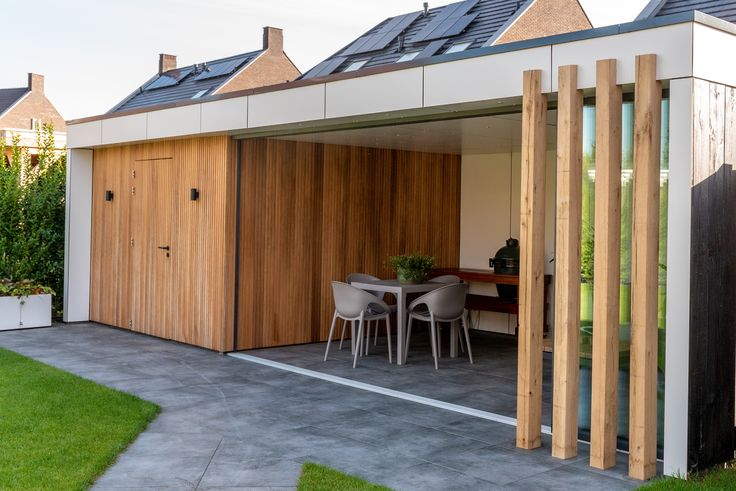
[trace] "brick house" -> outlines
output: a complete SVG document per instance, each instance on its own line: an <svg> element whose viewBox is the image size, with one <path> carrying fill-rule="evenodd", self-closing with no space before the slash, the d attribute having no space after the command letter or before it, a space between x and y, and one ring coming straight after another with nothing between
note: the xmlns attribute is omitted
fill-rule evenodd
<svg viewBox="0 0 736 491"><path fill-rule="evenodd" d="M163 103L202 98L221 94L293 81L299 77L301 73L283 50L283 29L266 26L263 30L263 49L182 67L177 67L177 57L169 54L160 54L157 73L108 112L112 113L133 110Z"/></svg>
<svg viewBox="0 0 736 491"><path fill-rule="evenodd" d="M27 87L0 89L0 137L9 148L12 144L13 135L20 135L20 145L26 148L33 157L37 152L37 138L36 131L42 123L51 123L55 131L55 142L58 149L64 148L66 141L66 125L65 121L54 106L45 95L44 86L44 75L29 73ZM6 149L6 155L10 154L10 149Z"/></svg>

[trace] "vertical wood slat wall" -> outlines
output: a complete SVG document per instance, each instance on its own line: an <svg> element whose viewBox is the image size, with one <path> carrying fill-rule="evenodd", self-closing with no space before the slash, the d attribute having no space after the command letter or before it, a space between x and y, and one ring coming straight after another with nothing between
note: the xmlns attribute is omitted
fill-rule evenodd
<svg viewBox="0 0 736 491"><path fill-rule="evenodd" d="M578 426L579 375L580 294L582 205L582 145L583 93L577 88L578 66L560 66L558 80L558 123L556 229L555 291L554 382L552 425L555 429L552 440L552 456L567 459L577 455Z"/></svg>
<svg viewBox="0 0 736 491"><path fill-rule="evenodd" d="M696 78L693 82L693 158L691 179L691 219L690 308L688 422L688 471L698 471L732 460L734 445L733 430L735 371L723 369L735 365L736 315L733 300L736 296L736 250L733 246L733 238L736 234L736 215L730 211L736 208L736 89Z"/></svg>
<svg viewBox="0 0 736 491"><path fill-rule="evenodd" d="M656 55L637 56L634 136L634 223L632 247L632 320L629 472L632 477L646 479L656 474L657 340L658 234L660 159L661 105L662 88L656 77ZM591 422L591 465L604 468L615 465L617 380L619 347L618 332L621 148L621 89L616 84L615 61L602 59L597 66L596 109L596 178L594 332ZM578 353L570 344L569 329L578 327L559 303L577 299L573 284L579 288L579 276L570 260L580 246L566 209L578 195L566 173L571 158L568 148L572 141L568 119L577 113L570 108L572 68L561 67L559 80L558 177L557 272L557 320L563 339L556 339L553 420L553 454L561 459L574 456L577 425L571 430L569 423L577 418L577 406L567 399L571 392L567 385L576 372ZM537 353L533 342L534 326L528 324L529 308L521 303L535 287L536 280L529 255L534 252L533 229L525 218L543 210L543 204L534 200L536 189L531 178L538 167L531 157L547 146L531 129L537 119L536 104L547 104L534 84L535 70L524 74L521 215L520 333L531 329L530 337L519 339L519 397L517 415L517 447L534 448L534 436L541 426L536 418L537 402L532 406L535 376L541 363L541 353Z"/></svg>
<svg viewBox="0 0 736 491"><path fill-rule="evenodd" d="M520 214L520 261L519 284L517 414L516 445L522 449L535 449L541 444L543 334L544 274L545 186L546 152L547 97L542 92L542 70L524 71L523 83Z"/></svg>
<svg viewBox="0 0 736 491"><path fill-rule="evenodd" d="M590 466L603 469L614 467L616 460L617 432L619 345L619 315L621 223L622 91L616 82L616 60L601 60L597 62L596 79L595 217L594 280L592 360L591 431Z"/></svg>
<svg viewBox="0 0 736 491"><path fill-rule="evenodd" d="M343 280L350 272L363 272L383 277L393 276L386 264L389 255L418 251L435 255L439 266L456 267L459 262L460 156L277 140L254 139L241 142L240 266L239 277L238 350L325 340L334 308L330 280Z"/></svg>
<svg viewBox="0 0 736 491"><path fill-rule="evenodd" d="M235 207L235 173L234 146L227 136L168 141L97 149L94 154L92 211L93 215L90 314L91 320L127 329L131 320L133 330L221 351L232 349ZM144 254L143 249L163 245L156 242L168 239L172 255L165 261L162 251L150 249L153 254ZM148 259L135 262L131 253L130 238L135 241L136 257ZM190 201L190 188L200 189L199 201ZM103 201L106 189L115 192L112 202ZM161 205L168 207L167 213L159 213ZM130 194L135 185L137 194Z"/></svg>

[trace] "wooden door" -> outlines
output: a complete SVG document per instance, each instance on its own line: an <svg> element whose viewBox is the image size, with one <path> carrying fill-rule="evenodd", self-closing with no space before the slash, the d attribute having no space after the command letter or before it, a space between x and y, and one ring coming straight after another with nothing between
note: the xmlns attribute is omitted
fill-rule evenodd
<svg viewBox="0 0 736 491"><path fill-rule="evenodd" d="M170 339L174 332L177 308L175 302L177 297L174 293L175 285L174 257L177 252L177 246L174 242L178 213L178 202L176 188L178 177L172 158L135 161L133 168L133 186L131 198L131 268L130 272L132 329L144 333Z"/></svg>

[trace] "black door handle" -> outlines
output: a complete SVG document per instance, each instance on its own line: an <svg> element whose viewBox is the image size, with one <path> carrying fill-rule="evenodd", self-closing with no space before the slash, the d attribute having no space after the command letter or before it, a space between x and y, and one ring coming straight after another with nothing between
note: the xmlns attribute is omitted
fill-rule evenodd
<svg viewBox="0 0 736 491"><path fill-rule="evenodd" d="M170 246L158 246L158 249L169 251L170 251Z"/></svg>

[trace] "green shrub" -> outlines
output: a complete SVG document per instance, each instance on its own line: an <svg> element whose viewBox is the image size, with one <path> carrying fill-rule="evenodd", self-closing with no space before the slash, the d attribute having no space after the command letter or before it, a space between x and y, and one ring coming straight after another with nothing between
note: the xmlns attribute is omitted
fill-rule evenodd
<svg viewBox="0 0 736 491"><path fill-rule="evenodd" d="M425 280L428 274L435 265L435 258L431 256L414 253L415 254L392 256L389 259L389 266L394 270L401 281L406 282L421 282Z"/></svg>
<svg viewBox="0 0 736 491"><path fill-rule="evenodd" d="M16 282L27 280L37 285L42 285L57 293L63 291L64 234L66 154L55 149L53 127L45 123L37 132L38 159L34 163L28 151L20 146L20 136L14 135L9 161L0 160L0 277ZM62 307L62 297L56 295L53 304L55 314L60 315ZM4 142L0 142L0 158L5 157L6 149Z"/></svg>

